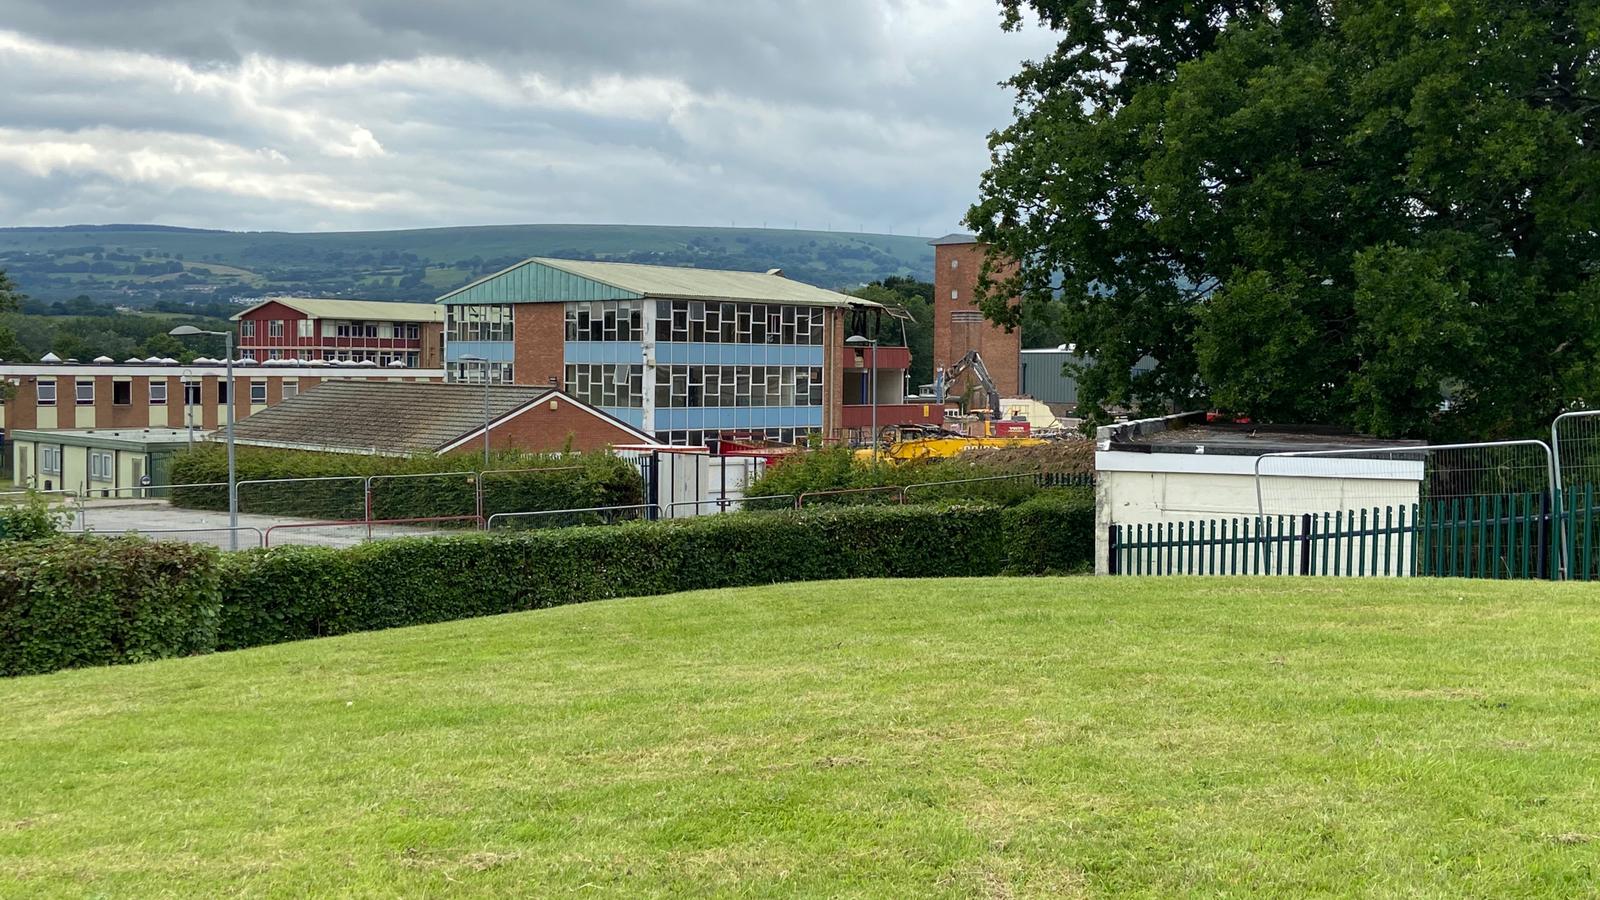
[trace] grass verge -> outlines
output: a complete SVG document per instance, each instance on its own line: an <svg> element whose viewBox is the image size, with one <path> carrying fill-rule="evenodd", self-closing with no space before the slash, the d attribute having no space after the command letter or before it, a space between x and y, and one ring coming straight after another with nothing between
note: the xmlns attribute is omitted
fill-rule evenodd
<svg viewBox="0 0 1600 900"><path fill-rule="evenodd" d="M605 602L118 668L0 681L0 895L345 894L1032 896L1204 893L1499 895L1592 893L1600 872L1600 698L1595 679L1600 606L1587 586L1443 581L1002 579L812 583Z"/></svg>

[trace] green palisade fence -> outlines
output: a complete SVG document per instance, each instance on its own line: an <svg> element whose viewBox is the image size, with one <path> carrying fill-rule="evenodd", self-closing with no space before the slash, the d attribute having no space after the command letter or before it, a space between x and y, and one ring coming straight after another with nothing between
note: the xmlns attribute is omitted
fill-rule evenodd
<svg viewBox="0 0 1600 900"><path fill-rule="evenodd" d="M1250 574L1379 577L1413 576L1506 579L1600 579L1600 519L1595 486L1587 484L1554 494L1539 492L1433 500L1407 506L1376 507L1293 516L1244 517L1110 526L1109 568L1112 574L1143 575L1188 574Z"/></svg>

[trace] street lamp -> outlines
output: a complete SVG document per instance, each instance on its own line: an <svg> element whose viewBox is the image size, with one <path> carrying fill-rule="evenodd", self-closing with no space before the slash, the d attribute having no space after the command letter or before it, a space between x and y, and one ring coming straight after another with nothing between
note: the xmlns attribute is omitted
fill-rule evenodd
<svg viewBox="0 0 1600 900"><path fill-rule="evenodd" d="M208 331L189 325L181 325L170 330L169 334L175 337L182 337L204 335L225 337L225 354L227 391L226 434L228 473L228 489L230 550L238 550L238 492L234 434L235 414L235 385L233 375L233 339L231 331Z"/></svg>
<svg viewBox="0 0 1600 900"><path fill-rule="evenodd" d="M490 395L489 360L485 357L474 355L464 355L457 358L459 362L474 362L481 363L485 390L484 395L484 426L483 457L484 469L488 470L490 463Z"/></svg>
<svg viewBox="0 0 1600 900"><path fill-rule="evenodd" d="M872 462L875 470L878 462L877 398L876 393L876 352L879 342L877 338L868 338L863 335L853 335L845 339L846 345L857 346L869 345L871 347L869 377L868 382L871 405L871 432Z"/></svg>

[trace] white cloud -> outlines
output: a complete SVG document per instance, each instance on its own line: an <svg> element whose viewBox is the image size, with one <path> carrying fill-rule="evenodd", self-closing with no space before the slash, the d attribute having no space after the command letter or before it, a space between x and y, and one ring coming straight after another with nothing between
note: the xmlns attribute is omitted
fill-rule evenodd
<svg viewBox="0 0 1600 900"><path fill-rule="evenodd" d="M293 10L269 22L247 5L212 5L211 29L172 24L188 3L167 2L161 33L141 48L135 19L125 39L105 27L61 35L26 0L12 0L18 29L0 35L0 217L19 224L119 221L297 230L520 222L607 222L788 225L930 232L950 229L970 202L986 157L985 134L1006 121L1010 98L995 82L1049 47L1048 35L1002 35L994 7L946 0L795 7L752 2L712 18L697 4L642 4L632 22L576 14L589 4L536 4L549 18L591 25L558 41L545 28L511 53L515 22L469 30L446 24L405 53L405 36L436 20L413 9L376 12L358 0ZM332 50L340 39L355 47L341 60Z"/></svg>

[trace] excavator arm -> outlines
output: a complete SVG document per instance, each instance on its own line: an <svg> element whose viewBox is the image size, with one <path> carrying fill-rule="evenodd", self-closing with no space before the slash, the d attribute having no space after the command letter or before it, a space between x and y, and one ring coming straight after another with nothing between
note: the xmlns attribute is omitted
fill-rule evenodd
<svg viewBox="0 0 1600 900"><path fill-rule="evenodd" d="M944 403L951 387L962 375L970 371L976 377L985 393L991 416L998 418L1001 413L1001 400L997 389L980 354L975 350L970 351L944 371L936 391L939 402Z"/></svg>

